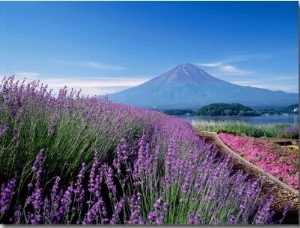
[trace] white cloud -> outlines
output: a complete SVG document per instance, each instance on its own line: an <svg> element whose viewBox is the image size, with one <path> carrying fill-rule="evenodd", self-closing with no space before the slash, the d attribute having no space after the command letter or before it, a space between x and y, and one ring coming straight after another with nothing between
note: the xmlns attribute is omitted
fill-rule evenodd
<svg viewBox="0 0 300 228"><path fill-rule="evenodd" d="M40 79L40 78L42 74L36 72L28 71L21 71L19 72L11 72L0 74L1 82L4 77L8 78L9 77L14 76L15 80L23 81L25 79L27 80L24 82L28 82Z"/></svg>
<svg viewBox="0 0 300 228"><path fill-rule="evenodd" d="M239 75L248 75L254 73L251 71L242 70L234 66L230 65L222 65L220 68L222 71L227 73Z"/></svg>
<svg viewBox="0 0 300 228"><path fill-rule="evenodd" d="M40 84L48 85L48 88L53 90L53 94L57 94L59 90L65 86L69 89L74 88L72 89L81 90L83 95L87 95L91 96L117 92L143 83L149 80L151 78L143 77L134 78L120 77L84 77L80 78L68 77L63 76L63 77L48 77L39 73L28 71L29 72L22 71L17 73L7 74L0 74L0 78L8 77L14 75L16 80L23 81L26 77L25 83L33 82L31 81L36 80L40 80ZM1 78L0 82L3 80Z"/></svg>
<svg viewBox="0 0 300 228"><path fill-rule="evenodd" d="M248 75L254 73L251 71L243 70L238 68L235 66L227 64L224 63L226 62L210 62L208 63L196 63L196 65L207 67L215 68L214 69L214 73L217 75L223 74L238 75Z"/></svg>
<svg viewBox="0 0 300 228"><path fill-rule="evenodd" d="M67 87L69 92L70 90L71 92L71 88L75 89L77 91L81 90L81 94L85 96L90 96L90 97L102 95L111 94L131 87L127 87L119 86L121 87L115 86L117 87ZM59 91L60 88L61 90L61 87L54 87L56 88L49 87L54 90L52 94L57 95Z"/></svg>
<svg viewBox="0 0 300 228"><path fill-rule="evenodd" d="M14 75L17 77L21 77L25 78L23 77L30 78L36 78L41 75L40 73L28 71L21 71L23 72L18 72Z"/></svg>
<svg viewBox="0 0 300 228"><path fill-rule="evenodd" d="M84 64L89 67L101 69L116 70L126 70L127 68L121 66L105 65L100 63L94 62L88 62Z"/></svg>
<svg viewBox="0 0 300 228"><path fill-rule="evenodd" d="M278 78L274 77L274 79L270 80L266 79L248 80L232 80L229 82L236 84L244 86L249 86L258 88L267 89L274 91L278 91L278 90L286 92L297 93L299 89L298 84L292 83L292 81L290 82L287 81L290 79L292 79L292 76L287 77L286 80L287 80L285 84L282 83L282 80L284 80L284 78L279 76Z"/></svg>
<svg viewBox="0 0 300 228"><path fill-rule="evenodd" d="M240 69L231 63L251 60L257 60L262 61L267 59L271 57L270 55L262 54L256 55L246 55L234 56L224 61L213 62L199 63L195 64L203 67L207 67L211 68L210 72L212 75L229 82L240 85L244 86L248 86L267 89L274 91L278 90L288 92L298 93L299 89L298 84L298 75L266 75L262 74L260 76L257 72ZM237 77L242 76L244 77Z"/></svg>
<svg viewBox="0 0 300 228"><path fill-rule="evenodd" d="M244 70L237 67L232 64L234 63L248 61L262 61L270 59L272 56L269 54L260 53L258 54L248 54L240 55L230 56L226 58L221 61L213 62L201 63L197 63L195 64L204 67L210 67L214 69L214 73L220 75L230 74L231 75L249 75L255 73L252 71Z"/></svg>
<svg viewBox="0 0 300 228"><path fill-rule="evenodd" d="M141 78L90 78L84 79L75 78L77 79L71 78L51 78L47 79L43 79L44 82L50 86L55 87L64 87L62 86L66 85L69 87L106 87L125 86L135 86L140 84L148 80L149 79Z"/></svg>
<svg viewBox="0 0 300 228"><path fill-rule="evenodd" d="M223 65L223 63L221 62L214 62L210 63L196 63L196 65L207 67L219 67Z"/></svg>
<svg viewBox="0 0 300 228"><path fill-rule="evenodd" d="M83 62L85 61L80 62L64 61L63 60L51 59L51 61L57 63L67 65L74 65L87 67L100 69L113 70L125 70L128 68L121 66L113 65L109 65L97 62L89 61L91 62Z"/></svg>
<svg viewBox="0 0 300 228"><path fill-rule="evenodd" d="M75 78L77 79L67 78L52 78L43 80L43 83L47 84L49 88L53 88L54 92L66 86L70 89L73 88L77 90L81 89L83 95L88 95L92 96L97 95L104 95L104 94L117 92L130 87L136 86L145 82L149 79L145 78L93 78L83 79Z"/></svg>
<svg viewBox="0 0 300 228"><path fill-rule="evenodd" d="M240 70L233 66L229 65L224 65L220 67L222 68L221 69L226 72L235 73L240 71Z"/></svg>
<svg viewBox="0 0 300 228"><path fill-rule="evenodd" d="M272 55L268 54L261 53L259 54L251 54L237 55L228 57L222 62L227 63L240 62L252 60L259 61L264 61L269 59L272 58Z"/></svg>

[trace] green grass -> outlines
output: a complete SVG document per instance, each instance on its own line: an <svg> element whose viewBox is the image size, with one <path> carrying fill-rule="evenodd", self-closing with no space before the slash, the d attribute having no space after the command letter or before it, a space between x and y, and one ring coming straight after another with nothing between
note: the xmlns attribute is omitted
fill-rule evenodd
<svg viewBox="0 0 300 228"><path fill-rule="evenodd" d="M258 138L263 137L272 138L277 137L278 133L279 130L289 126L291 125L286 124L272 124L256 125L252 125L245 122L239 121L199 121L191 123L196 131L202 131L219 132L230 133L236 135L245 135L250 137L254 137Z"/></svg>

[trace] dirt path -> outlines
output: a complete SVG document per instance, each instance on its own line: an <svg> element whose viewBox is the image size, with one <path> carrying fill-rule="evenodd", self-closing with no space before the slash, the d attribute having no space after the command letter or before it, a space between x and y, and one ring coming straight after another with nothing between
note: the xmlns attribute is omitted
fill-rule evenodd
<svg viewBox="0 0 300 228"><path fill-rule="evenodd" d="M274 216L275 220L281 219L286 203L290 201L292 204L290 211L288 212L284 221L285 224L299 224L299 191L292 188L278 179L271 175L266 172L266 180L263 186L261 198L266 194L270 188L274 195L274 202L272 206L272 210L274 210L276 214ZM216 132L196 132L197 136L204 137L206 141L214 143L218 147L220 154L227 153L225 154L231 153L234 164L234 170L241 169L246 171L249 173L249 177L254 178L258 178L262 177L263 171L259 168L246 160L239 155L221 141Z"/></svg>

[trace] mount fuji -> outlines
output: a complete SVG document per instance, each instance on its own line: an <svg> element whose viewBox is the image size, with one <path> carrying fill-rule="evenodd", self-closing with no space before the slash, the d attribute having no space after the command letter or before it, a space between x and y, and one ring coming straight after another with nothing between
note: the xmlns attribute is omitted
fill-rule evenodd
<svg viewBox="0 0 300 228"><path fill-rule="evenodd" d="M108 95L108 99L114 102L128 104L144 108L157 109L178 109L185 108L198 109L205 105L213 103L240 103L249 106L284 106L298 103L298 94L294 93L288 93L281 91L273 91L247 86L242 86L221 80L212 76L203 70L191 64L182 64L142 84L119 92Z"/></svg>

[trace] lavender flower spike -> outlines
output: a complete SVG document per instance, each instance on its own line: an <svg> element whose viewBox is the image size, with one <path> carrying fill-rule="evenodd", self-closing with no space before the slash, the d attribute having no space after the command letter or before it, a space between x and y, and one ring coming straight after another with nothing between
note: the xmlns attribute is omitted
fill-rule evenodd
<svg viewBox="0 0 300 228"><path fill-rule="evenodd" d="M15 191L13 191L16 185L16 179L14 178L11 180L10 180L6 187L2 190L0 197L0 214L3 214L7 209L8 211L10 201L12 196L13 196L14 192Z"/></svg>
<svg viewBox="0 0 300 228"><path fill-rule="evenodd" d="M35 172L39 169L41 161L42 161L44 154L44 149L41 149L37 157L36 158L32 168L32 172Z"/></svg>

